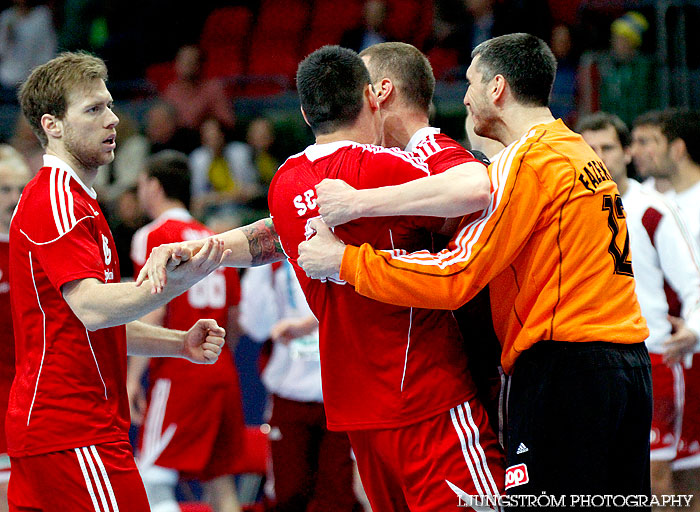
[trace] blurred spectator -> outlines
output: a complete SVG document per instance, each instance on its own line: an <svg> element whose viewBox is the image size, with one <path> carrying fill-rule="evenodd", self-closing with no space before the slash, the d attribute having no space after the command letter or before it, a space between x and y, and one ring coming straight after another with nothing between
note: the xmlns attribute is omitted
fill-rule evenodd
<svg viewBox="0 0 700 512"><path fill-rule="evenodd" d="M533 34L545 40L550 37L551 17L547 2L543 0L501 0L436 0L435 15L432 38L427 46L454 50L459 65L466 66L471 62L471 51L480 43L490 38L512 32L525 32Z"/></svg>
<svg viewBox="0 0 700 512"><path fill-rule="evenodd" d="M178 116L179 126L186 129L198 131L205 119L213 117L226 129L232 129L235 123L235 117L231 100L227 97L223 84L217 79L203 79L202 74L203 56L200 48L194 45L185 45L178 50L175 61L176 80L167 87L164 95L165 99L176 107Z"/></svg>
<svg viewBox="0 0 700 512"><path fill-rule="evenodd" d="M271 153L271 149L275 141L274 127L268 119L264 118L256 118L249 124L247 132L247 139L249 153L257 172L259 180L264 187L268 187L280 164L279 160Z"/></svg>
<svg viewBox="0 0 700 512"><path fill-rule="evenodd" d="M240 142L227 143L220 123L213 117L203 123L200 131L202 145L190 154L190 165L192 172L192 210L195 215L202 216L219 213L223 210L235 211L240 206L259 194L260 190L257 181L257 172L253 159L253 150L248 144Z"/></svg>
<svg viewBox="0 0 700 512"><path fill-rule="evenodd" d="M387 41L387 35L384 28L384 24L387 10L386 2L382 0L367 0L364 5L363 12L363 25L345 32L341 39L340 45L354 50L359 52L372 45Z"/></svg>
<svg viewBox="0 0 700 512"><path fill-rule="evenodd" d="M648 22L642 14L632 11L614 21L610 27L611 33L610 47L605 52L590 52L583 55L579 69L580 93L579 112L585 114L601 110L617 114L628 125L639 115L657 106L658 98L655 64L652 58L641 53L639 49L642 43L642 39L649 26Z"/></svg>
<svg viewBox="0 0 700 512"><path fill-rule="evenodd" d="M12 90L27 77L33 68L53 58L56 52L56 38L50 9L44 5L35 5L32 0L13 0L15 5L3 11L0 15L0 84L4 88Z"/></svg>
<svg viewBox="0 0 700 512"><path fill-rule="evenodd" d="M148 110L146 116L145 133L150 145L149 154L154 154L166 149L171 149L185 153L190 153L197 145L197 137L191 133L179 127L178 122L178 112L176 107L168 102L162 101L156 101Z"/></svg>
<svg viewBox="0 0 700 512"><path fill-rule="evenodd" d="M468 40L469 44L472 49L482 42L495 36L496 20L494 9L495 0L464 0L467 11L471 17L471 34Z"/></svg>
<svg viewBox="0 0 700 512"><path fill-rule="evenodd" d="M122 191L116 199L114 207L114 211L110 220L110 224L119 260L121 276L123 280L131 280L134 276L134 269L130 254L132 238L136 231L147 223L147 219L138 199L136 185Z"/></svg>
<svg viewBox="0 0 700 512"><path fill-rule="evenodd" d="M569 123L573 123L576 113L576 76L577 62L574 53L570 28L566 25L558 24L552 30L550 46L557 60L557 71L551 94L550 107L555 118L560 118Z"/></svg>
<svg viewBox="0 0 700 512"><path fill-rule="evenodd" d="M25 117L20 112L16 120L12 136L9 142L12 147L18 151L27 162L32 173L34 173L43 166L43 158L44 150L39 140L32 130L31 126Z"/></svg>

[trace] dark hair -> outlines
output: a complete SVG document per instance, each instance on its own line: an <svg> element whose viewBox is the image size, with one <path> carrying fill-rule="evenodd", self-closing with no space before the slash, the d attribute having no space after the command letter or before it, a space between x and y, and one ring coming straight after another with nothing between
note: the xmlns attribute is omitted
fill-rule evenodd
<svg viewBox="0 0 700 512"><path fill-rule="evenodd" d="M696 164L700 164L700 112L693 110L688 110L684 109L680 110L669 111L661 127L661 131L670 143L678 139L682 139L685 143L687 152L691 160Z"/></svg>
<svg viewBox="0 0 700 512"><path fill-rule="evenodd" d="M296 78L298 92L301 104L314 134L327 134L353 123L358 117L362 109L365 88L370 82L369 72L358 54L351 50L337 46L324 46L307 56L299 65Z"/></svg>
<svg viewBox="0 0 700 512"><path fill-rule="evenodd" d="M642 126L652 126L660 128L664 123L669 114L669 111L653 110L647 112L640 115L633 121L632 126L633 129Z"/></svg>
<svg viewBox="0 0 700 512"><path fill-rule="evenodd" d="M472 59L479 57L478 69L482 74L484 82L488 82L499 74L505 78L509 85L517 102L525 105L548 106L557 66L556 59L548 45L541 39L533 35L524 33L513 33L490 39L479 44L472 52Z"/></svg>
<svg viewBox="0 0 700 512"><path fill-rule="evenodd" d="M428 114L435 87L435 79L430 63L424 54L410 44L398 42L386 42L373 45L360 52L360 57L366 57L370 59L368 68L372 82L375 83L385 77L391 79L394 85L401 95L408 103L417 107Z"/></svg>
<svg viewBox="0 0 700 512"><path fill-rule="evenodd" d="M183 203L187 209L190 205L191 191L190 187L191 173L187 156L183 153L173 150L163 150L151 156L147 161L145 168L145 173L148 177L157 179L161 185L167 198L177 200Z"/></svg>
<svg viewBox="0 0 700 512"><path fill-rule="evenodd" d="M614 128L622 147L628 147L631 141L630 132L625 123L616 115L600 111L580 118L576 126L576 132L581 134L585 131L602 131L609 127Z"/></svg>

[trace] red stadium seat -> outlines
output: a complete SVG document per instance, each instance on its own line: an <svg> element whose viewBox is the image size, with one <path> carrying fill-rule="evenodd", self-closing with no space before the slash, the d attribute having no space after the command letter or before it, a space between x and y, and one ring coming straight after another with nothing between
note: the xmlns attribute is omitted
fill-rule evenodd
<svg viewBox="0 0 700 512"><path fill-rule="evenodd" d="M203 75L207 78L229 77L241 74L245 72L245 57L240 46L234 45L226 45L212 48L206 52L206 60L204 64Z"/></svg>
<svg viewBox="0 0 700 512"><path fill-rule="evenodd" d="M248 68L248 74L259 78L267 77L272 78L285 88L293 87L297 66L300 60L300 55L298 41L288 39L283 37L258 35L252 40Z"/></svg>
<svg viewBox="0 0 700 512"><path fill-rule="evenodd" d="M240 6L216 9L208 16L201 34L200 45L205 53L206 57L203 73L207 78L239 75L245 71L247 46L252 25L253 14L248 8Z"/></svg>
<svg viewBox="0 0 700 512"><path fill-rule="evenodd" d="M319 48L325 45L339 45L342 34L339 34L334 30L325 31L321 30L313 30L308 36L304 44L304 47L302 53L304 57Z"/></svg>
<svg viewBox="0 0 700 512"><path fill-rule="evenodd" d="M412 42L415 29L418 24L418 18L422 16L421 2L418 0L389 0L387 3L387 15L385 21L385 26L391 40L395 40L407 42Z"/></svg>
<svg viewBox="0 0 700 512"><path fill-rule="evenodd" d="M205 22L201 35L200 42L201 46L205 51L209 51L218 46L223 46L238 45L247 38L251 27L253 15L249 9L243 6L238 6L234 7L226 7L216 9L210 13Z"/></svg>
<svg viewBox="0 0 700 512"><path fill-rule="evenodd" d="M309 25L309 3L302 0L263 0L258 16L255 29L256 34L293 39L298 42L301 34L304 34Z"/></svg>
<svg viewBox="0 0 700 512"><path fill-rule="evenodd" d="M317 0L314 5L311 17L311 30L312 34L316 32L333 33L337 35L338 41L345 31L359 26L362 22L362 14L363 2L356 0L346 0L342 2L331 2L327 0Z"/></svg>
<svg viewBox="0 0 700 512"><path fill-rule="evenodd" d="M156 89L160 93L164 92L168 85L174 81L176 76L174 64L171 60L170 62L158 63L152 64L148 66L145 73L147 81L151 83Z"/></svg>
<svg viewBox="0 0 700 512"><path fill-rule="evenodd" d="M429 51L427 55L434 73L436 79L439 80L446 78L447 75L458 66L458 54L457 49L436 47Z"/></svg>

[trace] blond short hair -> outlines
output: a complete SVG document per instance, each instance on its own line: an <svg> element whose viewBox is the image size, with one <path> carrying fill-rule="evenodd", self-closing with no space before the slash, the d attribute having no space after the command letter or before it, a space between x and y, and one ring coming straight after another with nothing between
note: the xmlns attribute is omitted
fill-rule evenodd
<svg viewBox="0 0 700 512"><path fill-rule="evenodd" d="M43 147L47 147L48 139L41 125L41 119L44 114L49 114L61 119L67 110L67 95L69 91L98 79L107 80L107 69L103 60L86 52L64 52L55 58L35 68L21 87L19 93L19 99L22 111L33 131L40 141Z"/></svg>

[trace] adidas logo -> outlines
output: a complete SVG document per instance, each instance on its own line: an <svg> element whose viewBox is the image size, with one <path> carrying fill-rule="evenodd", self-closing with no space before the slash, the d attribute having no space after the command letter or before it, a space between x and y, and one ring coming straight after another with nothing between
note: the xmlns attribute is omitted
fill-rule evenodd
<svg viewBox="0 0 700 512"><path fill-rule="evenodd" d="M522 443L520 443L516 451L516 454L522 454L529 451L529 449Z"/></svg>

